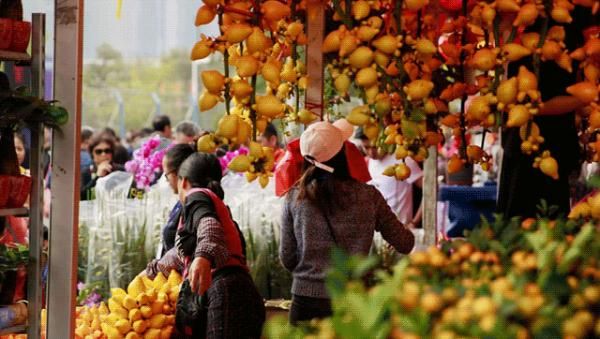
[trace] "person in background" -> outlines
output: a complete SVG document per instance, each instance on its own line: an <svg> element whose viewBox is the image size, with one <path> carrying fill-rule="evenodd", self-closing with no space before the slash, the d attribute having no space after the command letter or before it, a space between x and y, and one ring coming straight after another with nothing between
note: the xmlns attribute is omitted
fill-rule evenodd
<svg viewBox="0 0 600 339"><path fill-rule="evenodd" d="M422 215L422 202L416 213L413 213L413 185L422 188L423 172L417 163L410 157L405 158L405 164L410 168L411 174L406 180L398 180L394 177L385 176L383 173L386 168L399 162L393 155L380 153L375 145L373 145L360 127L355 134L355 138L360 142L360 147L368 159L368 167L372 180L368 183L378 189L381 193L394 213L403 224L410 228L414 228L420 224Z"/></svg>
<svg viewBox="0 0 600 339"><path fill-rule="evenodd" d="M51 160L52 138L52 129L48 127L44 127L44 139L43 154L42 161L44 168L44 177L47 178L49 177L51 170Z"/></svg>
<svg viewBox="0 0 600 339"><path fill-rule="evenodd" d="M21 175L29 175L29 170L25 169L23 165L25 161L27 153L25 140L23 135L21 132L18 132L14 133L14 139L15 149L20 170Z"/></svg>
<svg viewBox="0 0 600 339"><path fill-rule="evenodd" d="M145 272L152 279L159 271L166 275L173 269L186 270L189 274L183 284L181 293L200 294L203 307L192 324L180 324L176 314L176 322L180 331L180 325L191 332L185 337L202 338L260 338L265 317L265 311L263 301L254 284L246 266L245 249L243 235L232 219L227 206L223 203L224 193L220 184L222 173L219 161L215 155L203 153L193 153L181 165L178 172L177 189L182 208L181 224L177 232L176 245L159 260L148 266ZM197 330L205 333L193 332Z"/></svg>
<svg viewBox="0 0 600 339"><path fill-rule="evenodd" d="M163 172L166 179L174 193L178 195L178 188L177 184L178 180L177 173L182 163L191 155L195 152L195 148L188 144L177 144L167 151L162 161ZM181 215L182 205L180 201L177 201L170 213L167 223L162 230L162 240L161 247L159 251L159 258L165 255L165 253L175 246L175 238L179 222Z"/></svg>
<svg viewBox="0 0 600 339"><path fill-rule="evenodd" d="M194 122L188 121L182 121L176 125L175 132L175 143L180 144L192 144L200 134L200 129Z"/></svg>
<svg viewBox="0 0 600 339"><path fill-rule="evenodd" d="M173 135L172 134L172 130L170 118L166 115L159 115L154 118L152 122L152 126L155 133L160 134L161 138L168 139L172 139Z"/></svg>
<svg viewBox="0 0 600 339"><path fill-rule="evenodd" d="M352 255L367 255L371 247L375 231L380 232L385 240L398 251L404 253L410 252L414 245L414 234L400 223L379 191L372 186L359 182L351 177L345 147L346 133L327 122L316 122L309 126L300 137L300 150L304 160L304 168L302 177L286 194L281 220L279 256L284 267L293 274L290 322L294 324L316 318L323 318L332 314L331 301L325 285L325 279L329 264L329 256L332 248L338 247Z"/></svg>
<svg viewBox="0 0 600 339"><path fill-rule="evenodd" d="M80 153L80 169L82 173L93 164L92 158L89 152L89 142L93 135L94 131L91 127L87 126L83 126L81 130Z"/></svg>
<svg viewBox="0 0 600 339"><path fill-rule="evenodd" d="M285 153L285 150L281 146L279 142L279 138L277 129L272 123L268 123L264 131L260 137L260 142L262 146L271 148L274 150L275 166L277 165Z"/></svg>
<svg viewBox="0 0 600 339"><path fill-rule="evenodd" d="M93 164L86 171L82 173L82 179L80 193L80 200L89 200L94 198L93 191L96 185L97 179L105 176L117 170L124 170L123 166L115 163L113 160L115 145L115 140L104 134L100 134L91 138L89 149L92 156Z"/></svg>
<svg viewBox="0 0 600 339"><path fill-rule="evenodd" d="M126 146L122 144L121 139L117 135L114 129L108 127L104 127L100 132L100 134L113 139L115 143L114 145L113 162L123 167L125 163L131 159L130 154Z"/></svg>
<svg viewBox="0 0 600 339"><path fill-rule="evenodd" d="M545 200L548 206L557 206L556 213L564 216L570 212L570 188L569 179L572 174L577 177L581 168L581 149L578 136L575 112L586 105L566 92L567 87L577 82L577 72L569 72L561 68L552 59L540 62L539 88L543 105L533 119L540 129L540 134L545 139L539 150L548 150L559 164L558 171L559 176L556 180L544 174L532 165L534 158L522 152L519 128L503 128L502 140L503 154L498 192L497 212L502 213L506 219L518 216L523 218L536 217L541 200ZM564 44L567 50L571 51L585 43L584 32L590 27L598 24L600 16L594 14L587 8L577 5L571 13L573 22L563 25L565 34ZM535 61L530 56L509 64L508 69L509 77L517 74L520 66L525 66L532 72ZM527 28L526 32L539 32L543 24L543 18L538 18L535 24ZM558 22L550 20L550 28ZM578 65L574 64L572 69L577 69Z"/></svg>

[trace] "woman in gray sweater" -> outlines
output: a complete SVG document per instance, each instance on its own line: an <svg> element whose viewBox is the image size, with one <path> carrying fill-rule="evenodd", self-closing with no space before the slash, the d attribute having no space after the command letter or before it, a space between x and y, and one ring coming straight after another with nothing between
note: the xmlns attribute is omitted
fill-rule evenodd
<svg viewBox="0 0 600 339"><path fill-rule="evenodd" d="M350 254L367 255L373 240L374 230L380 232L385 240L401 253L409 253L414 245L414 235L400 223L382 196L376 188L356 181L350 176L344 150L344 132L327 122L319 122L310 126L302 135L300 141L301 152L305 160L303 177L286 195L281 224L281 241L279 251L281 262L293 275L292 293L293 297L289 321L294 325L298 322L331 315L331 305L325 284L325 278L329 263L330 251L336 245Z"/></svg>

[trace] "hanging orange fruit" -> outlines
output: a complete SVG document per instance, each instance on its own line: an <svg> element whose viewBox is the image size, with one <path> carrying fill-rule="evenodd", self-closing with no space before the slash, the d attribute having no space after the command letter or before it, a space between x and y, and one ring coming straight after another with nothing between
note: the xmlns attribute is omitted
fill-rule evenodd
<svg viewBox="0 0 600 339"><path fill-rule="evenodd" d="M207 24L213 21L216 15L216 10L214 7L210 7L205 5L199 8L196 15L195 22L195 26L199 26Z"/></svg>
<svg viewBox="0 0 600 339"><path fill-rule="evenodd" d="M377 73L375 69L371 67L368 67L360 69L356 75L356 84L359 86L367 88L372 86L377 83Z"/></svg>
<svg viewBox="0 0 600 339"><path fill-rule="evenodd" d="M199 101L198 105L201 112L209 110L216 106L220 99L220 97L207 91L203 93L199 100Z"/></svg>
<svg viewBox="0 0 600 339"><path fill-rule="evenodd" d="M543 158L542 159L539 164L540 169L545 175L549 176L554 179L557 180L559 179L558 168L558 164L556 160L552 157L548 156Z"/></svg>
<svg viewBox="0 0 600 339"><path fill-rule="evenodd" d="M252 87L247 81L242 79L239 79L232 82L231 87L231 92L235 98L236 100L240 101L245 99L249 97L253 91Z"/></svg>
<svg viewBox="0 0 600 339"><path fill-rule="evenodd" d="M497 9L501 12L517 12L520 10L520 6L516 0L496 0L495 4Z"/></svg>
<svg viewBox="0 0 600 339"><path fill-rule="evenodd" d="M268 94L264 96L257 96L256 101L256 110L259 115L270 118L275 118L279 116L284 113L285 105L275 96L271 94Z"/></svg>
<svg viewBox="0 0 600 339"><path fill-rule="evenodd" d="M407 9L412 11L416 11L421 9L429 4L429 0L405 0L404 3Z"/></svg>
<svg viewBox="0 0 600 339"><path fill-rule="evenodd" d="M236 61L236 66L237 74L241 77L249 77L254 75L258 72L259 64L255 57L248 55L239 57Z"/></svg>
<svg viewBox="0 0 600 339"><path fill-rule="evenodd" d="M202 59L208 56L212 51L211 44L209 41L205 40L199 40L194 46L191 52L190 59L193 61Z"/></svg>
<svg viewBox="0 0 600 339"><path fill-rule="evenodd" d="M520 7L519 11L517 16L513 22L513 26L529 26L533 24L537 18L538 14L538 10L535 3L527 3Z"/></svg>
<svg viewBox="0 0 600 339"><path fill-rule="evenodd" d="M395 168L395 176L397 180L404 180L410 177L411 173L411 171L409 167L404 163L399 163Z"/></svg>
<svg viewBox="0 0 600 339"><path fill-rule="evenodd" d="M459 172L463 167L463 161L458 155L454 155L449 159L448 163L447 168L449 174L453 174Z"/></svg>
<svg viewBox="0 0 600 339"><path fill-rule="evenodd" d="M246 41L246 45L250 54L259 53L263 52L269 48L271 44L271 40L267 38L261 29L257 27L254 27L252 33L248 37Z"/></svg>
<svg viewBox="0 0 600 339"><path fill-rule="evenodd" d="M373 42L372 45L380 51L386 54L392 54L400 47L399 44L398 40L395 36L389 35L384 35Z"/></svg>
<svg viewBox="0 0 600 339"><path fill-rule="evenodd" d="M281 2L274 0L268 0L261 5L261 12L266 20L273 22L276 22L282 19L291 15L291 8L287 5Z"/></svg>
<svg viewBox="0 0 600 339"><path fill-rule="evenodd" d="M373 52L370 48L365 46L361 46L352 52L349 57L349 62L351 66L357 69L368 67L373 61Z"/></svg>
<svg viewBox="0 0 600 339"><path fill-rule="evenodd" d="M369 2L363 0L359 0L357 1L353 1L352 4L351 11L353 16L355 20L359 21L369 16L370 11L370 7Z"/></svg>
<svg viewBox="0 0 600 339"><path fill-rule="evenodd" d="M408 85L404 86L403 90L405 91L409 100L415 100L415 101L424 99L429 96L430 92L434 89L434 83L428 80L419 79L411 81Z"/></svg>
<svg viewBox="0 0 600 339"><path fill-rule="evenodd" d="M201 72L201 77L204 85L208 92L219 95L222 90L225 84L225 77L217 71L213 70L210 70Z"/></svg>
<svg viewBox="0 0 600 339"><path fill-rule="evenodd" d="M281 65L277 60L273 59L269 59L261 68L261 73L265 81L272 83L275 87L279 86L280 81Z"/></svg>
<svg viewBox="0 0 600 339"><path fill-rule="evenodd" d="M507 58L509 62L513 62L519 60L524 57L531 55L532 51L529 49L520 44L514 43L508 43L502 47L502 50L504 54Z"/></svg>
<svg viewBox="0 0 600 339"><path fill-rule="evenodd" d="M469 161L474 162L479 162L482 158L484 154L484 153L483 149L479 146L475 145L468 145L466 149L466 153L469 160Z"/></svg>
<svg viewBox="0 0 600 339"><path fill-rule="evenodd" d="M351 80L348 75L344 74L341 74L335 78L334 82L334 86L338 92L342 95L346 95L351 84Z"/></svg>
<svg viewBox="0 0 600 339"><path fill-rule="evenodd" d="M324 53L328 53L332 52L339 51L341 43L342 37L342 33L339 29L334 31L330 32L325 38L322 45L322 50Z"/></svg>
<svg viewBox="0 0 600 339"><path fill-rule="evenodd" d="M341 40L340 44L339 51L340 58L350 54L351 53L357 48L360 41L353 35L352 34L348 34Z"/></svg>
<svg viewBox="0 0 600 339"><path fill-rule="evenodd" d="M495 67L496 63L496 53L492 49L488 48L484 48L477 51L474 55L471 61L472 65L477 69L483 71L487 71L491 70Z"/></svg>
<svg viewBox="0 0 600 339"><path fill-rule="evenodd" d="M253 28L249 25L245 23L236 23L228 26L224 31L224 37L226 41L232 44L239 43L243 41L253 32Z"/></svg>
<svg viewBox="0 0 600 339"><path fill-rule="evenodd" d="M597 86L592 83L588 81L583 81L585 82L580 82L571 86L567 87L567 93L571 94L583 102L587 104L598 100L598 90Z"/></svg>
<svg viewBox="0 0 600 339"><path fill-rule="evenodd" d="M366 42L370 41L380 32L379 29L371 27L371 26L364 25L360 27L359 27L357 32L357 36L361 41Z"/></svg>
<svg viewBox="0 0 600 339"><path fill-rule="evenodd" d="M507 122L507 127L519 127L524 125L528 122L530 118L530 114L529 110L526 106L522 105L516 105L510 109Z"/></svg>
<svg viewBox="0 0 600 339"><path fill-rule="evenodd" d="M508 105L514 103L517 98L518 88L517 77L512 77L512 78L502 81L498 87L496 95L499 103L504 105Z"/></svg>

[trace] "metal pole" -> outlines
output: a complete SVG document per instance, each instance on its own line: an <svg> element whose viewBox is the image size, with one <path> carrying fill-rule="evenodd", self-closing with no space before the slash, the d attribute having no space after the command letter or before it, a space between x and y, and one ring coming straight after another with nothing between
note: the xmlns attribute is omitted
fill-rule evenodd
<svg viewBox="0 0 600 339"><path fill-rule="evenodd" d="M79 215L80 139L81 118L83 23L83 0L55 0L55 28L54 89L55 99L69 111L69 122L62 126L62 132L53 134L52 191L52 203L50 234L49 280L48 287L48 338L65 339L74 337L77 273L78 219Z"/></svg>
<svg viewBox="0 0 600 339"><path fill-rule="evenodd" d="M118 104L119 126L119 133L122 140L125 140L126 136L125 118L124 103L123 98L119 90L114 90L113 94Z"/></svg>
<svg viewBox="0 0 600 339"><path fill-rule="evenodd" d="M437 174L437 159L438 153L436 145L429 148L429 154L424 164L423 196L423 217L424 239L424 245L429 246L437 244L437 227L436 223L437 219L437 195L438 191Z"/></svg>
<svg viewBox="0 0 600 339"><path fill-rule="evenodd" d="M32 183L32 190L30 199L29 232L29 258L27 276L28 318L28 338L39 338L41 333L40 322L40 314L42 307L42 285L41 266L43 231L43 193L44 189L43 178L44 166L43 162L44 130L41 123L34 123L29 126L31 133L31 146L30 163ZM44 98L45 56L45 14L35 13L32 19L32 87L33 95Z"/></svg>
<svg viewBox="0 0 600 339"><path fill-rule="evenodd" d="M162 114L161 107L161 100L159 96L156 92L152 92L151 95L153 101L155 105L155 107L154 116L158 116Z"/></svg>

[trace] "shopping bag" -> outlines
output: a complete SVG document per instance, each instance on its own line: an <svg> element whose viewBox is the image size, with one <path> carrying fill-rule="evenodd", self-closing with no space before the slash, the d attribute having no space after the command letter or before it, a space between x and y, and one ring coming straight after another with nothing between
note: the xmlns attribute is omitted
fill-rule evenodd
<svg viewBox="0 0 600 339"><path fill-rule="evenodd" d="M176 305L175 320L177 332L176 338L204 338L206 334L207 308L205 301L205 297L200 296L192 291L189 279L187 279L182 283Z"/></svg>

